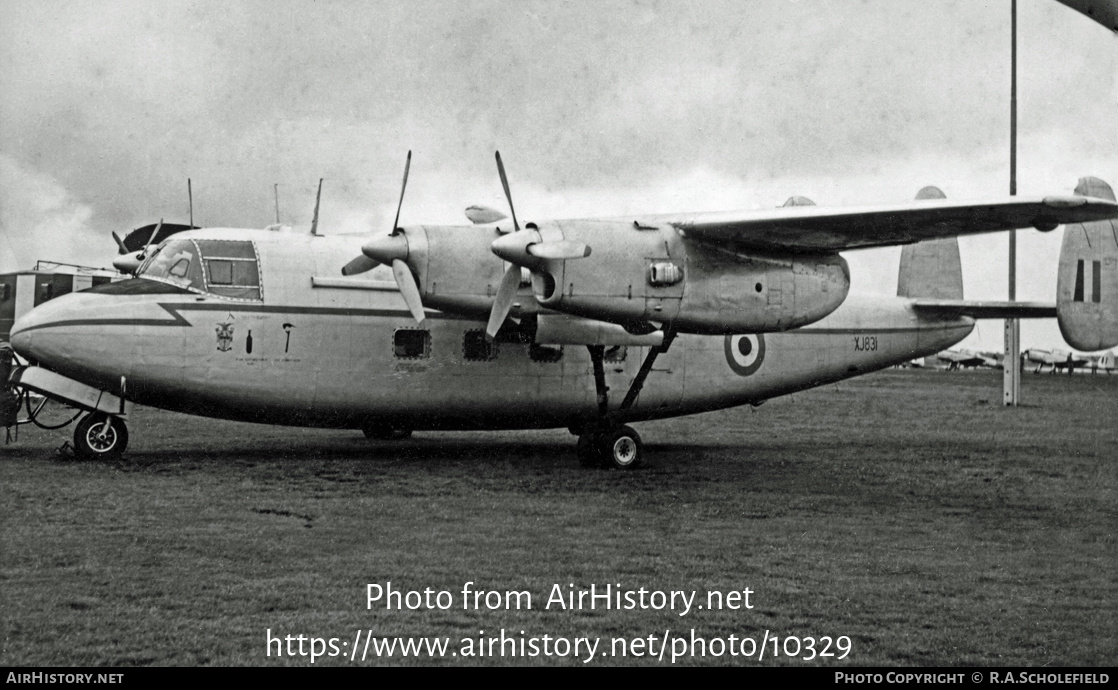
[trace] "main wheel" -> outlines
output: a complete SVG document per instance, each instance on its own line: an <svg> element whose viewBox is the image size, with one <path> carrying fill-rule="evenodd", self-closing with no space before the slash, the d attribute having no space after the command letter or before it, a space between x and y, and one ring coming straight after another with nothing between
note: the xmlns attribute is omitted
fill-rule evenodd
<svg viewBox="0 0 1118 690"><path fill-rule="evenodd" d="M599 438L602 450L602 461L605 467L620 469L632 469L640 465L642 458L642 442L637 432L630 427L624 425L606 433Z"/></svg>
<svg viewBox="0 0 1118 690"><path fill-rule="evenodd" d="M124 421L117 417L101 413L90 413L79 422L74 433L74 451L76 456L82 459L105 458L115 458L123 454L128 442L128 433Z"/></svg>
<svg viewBox="0 0 1118 690"><path fill-rule="evenodd" d="M384 440L388 441L401 440L411 437L413 430L396 427L386 426L373 426L362 429L365 437L371 440Z"/></svg>
<svg viewBox="0 0 1118 690"><path fill-rule="evenodd" d="M587 468L601 467L603 463L603 456L600 435L590 432L586 432L579 436L577 444L577 455L580 466Z"/></svg>

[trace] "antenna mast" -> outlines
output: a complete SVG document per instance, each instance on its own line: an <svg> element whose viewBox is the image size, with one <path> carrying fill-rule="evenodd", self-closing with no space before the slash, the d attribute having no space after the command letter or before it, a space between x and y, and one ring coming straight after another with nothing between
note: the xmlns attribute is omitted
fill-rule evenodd
<svg viewBox="0 0 1118 690"><path fill-rule="evenodd" d="M323 178L320 178L313 217L312 221L311 232L312 235L317 235L317 228L319 213L319 208L321 196Z"/></svg>

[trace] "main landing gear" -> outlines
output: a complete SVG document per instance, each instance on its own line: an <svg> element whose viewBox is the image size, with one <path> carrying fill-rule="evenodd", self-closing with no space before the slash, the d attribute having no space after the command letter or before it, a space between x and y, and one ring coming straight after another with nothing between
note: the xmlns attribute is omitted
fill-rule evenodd
<svg viewBox="0 0 1118 690"><path fill-rule="evenodd" d="M581 430L577 446L578 461L584 467L601 467L626 470L638 467L641 463L643 454L642 443L639 434L629 426L618 423L613 416L622 414L632 406L640 392L658 356L668 350L675 338L675 332L666 331L661 345L651 348L618 409L612 413L608 409L608 387L605 382L604 367L604 346L598 345L587 346L593 365L598 407L598 415L594 423Z"/></svg>
<svg viewBox="0 0 1118 690"><path fill-rule="evenodd" d="M124 421L118 417L99 412L92 412L81 419L74 432L74 455L80 459L117 458L124 452L128 443L128 432Z"/></svg>
<svg viewBox="0 0 1118 690"><path fill-rule="evenodd" d="M642 442L638 433L626 424L611 429L588 431L579 436L577 451L579 463L584 467L599 467L621 469L632 469L640 465L642 458Z"/></svg>

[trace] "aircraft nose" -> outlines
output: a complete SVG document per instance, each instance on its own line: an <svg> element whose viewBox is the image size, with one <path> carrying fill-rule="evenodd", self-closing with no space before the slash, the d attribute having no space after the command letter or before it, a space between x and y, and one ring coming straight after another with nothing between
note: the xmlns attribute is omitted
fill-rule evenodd
<svg viewBox="0 0 1118 690"><path fill-rule="evenodd" d="M36 359L33 344L34 331L39 327L50 320L49 309L45 308L51 303L47 303L36 308L16 319L10 332L9 341L14 351L24 358Z"/></svg>
<svg viewBox="0 0 1118 690"><path fill-rule="evenodd" d="M31 334L24 331L17 330L14 326L10 336L10 344L14 351L24 357L28 357L31 349ZM21 322L17 320L17 325Z"/></svg>
<svg viewBox="0 0 1118 690"><path fill-rule="evenodd" d="M10 334L10 342L14 350L22 357L61 374L92 385L119 380L120 375L127 373L127 358L130 351L120 337L127 334L118 328L111 333L95 328L97 323L112 323L114 313L111 298L104 295L84 293L73 293L56 298L38 306L16 320Z"/></svg>

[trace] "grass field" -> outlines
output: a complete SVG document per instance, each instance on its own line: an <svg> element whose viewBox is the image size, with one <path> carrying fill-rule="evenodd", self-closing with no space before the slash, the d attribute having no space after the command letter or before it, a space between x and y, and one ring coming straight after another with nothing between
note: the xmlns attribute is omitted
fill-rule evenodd
<svg viewBox="0 0 1118 690"><path fill-rule="evenodd" d="M640 425L648 461L631 473L580 469L567 431L417 434L410 441L369 443L357 432L294 429L222 422L139 408L130 423L131 448L121 463L79 463L55 452L70 433L23 428L18 444L0 447L0 665L214 665L309 664L309 657L267 657L266 633L338 639L346 658L320 657L315 664L346 664L358 629L386 636L443 636L458 650L459 639L495 636L603 639L591 664L666 664L656 658L607 656L612 638L654 637L652 653L664 634L730 639L796 636L850 639L846 659L773 656L771 638L765 657L681 657L676 664L1035 665L1114 665L1118 660L1117 542L1118 376L1024 376L1022 408L1002 408L1000 372L940 372L893 370L746 408ZM553 584L692 592L752 590L749 610L544 610ZM366 609L366 583L388 583L402 590L449 590L456 604L449 610ZM460 591L468 580L479 590L530 591L533 610L462 610ZM452 657L441 661L424 656L366 660L364 664L581 664L569 657Z"/></svg>

